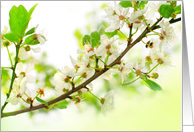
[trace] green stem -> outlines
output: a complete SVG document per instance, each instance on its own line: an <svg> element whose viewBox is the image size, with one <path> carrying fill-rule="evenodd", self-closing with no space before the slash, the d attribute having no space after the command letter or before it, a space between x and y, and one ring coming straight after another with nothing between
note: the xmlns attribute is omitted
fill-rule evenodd
<svg viewBox="0 0 194 132"><path fill-rule="evenodd" d="M145 36L157 35L159 34L148 34Z"/></svg>
<svg viewBox="0 0 194 132"><path fill-rule="evenodd" d="M95 63L95 68L98 68L98 60L100 59L96 58Z"/></svg>
<svg viewBox="0 0 194 132"><path fill-rule="evenodd" d="M125 34L120 30L118 31L126 38L127 38Z"/></svg>
<svg viewBox="0 0 194 132"><path fill-rule="evenodd" d="M138 27L137 27L135 32L130 36L132 36L137 33L138 29Z"/></svg>
<svg viewBox="0 0 194 132"><path fill-rule="evenodd" d="M83 77L81 76L73 83L75 84Z"/></svg>
<svg viewBox="0 0 194 132"><path fill-rule="evenodd" d="M147 74L151 73L159 64L159 62L157 65L150 70Z"/></svg>
<svg viewBox="0 0 194 132"><path fill-rule="evenodd" d="M21 99L28 104L31 104L28 102L22 98Z"/></svg>
<svg viewBox="0 0 194 132"><path fill-rule="evenodd" d="M12 67L0 67L3 69L12 69Z"/></svg>
<svg viewBox="0 0 194 132"><path fill-rule="evenodd" d="M146 25L148 28L149 30L150 28L149 24L147 24L147 23L144 19L143 21Z"/></svg>
<svg viewBox="0 0 194 132"><path fill-rule="evenodd" d="M34 97L33 102L36 98L37 97L39 96L39 93Z"/></svg>
<svg viewBox="0 0 194 132"><path fill-rule="evenodd" d="M141 40L144 44L149 45L146 43L142 40Z"/></svg>
<svg viewBox="0 0 194 132"><path fill-rule="evenodd" d="M13 63L11 57L8 46L6 46L8 53L9 58L11 65L11 67L13 67Z"/></svg>
<svg viewBox="0 0 194 132"><path fill-rule="evenodd" d="M105 64L105 62L99 57L95 55L95 57L99 59L99 60Z"/></svg>
<svg viewBox="0 0 194 132"><path fill-rule="evenodd" d="M133 83L139 79L141 77L138 77L138 78L134 80L131 82L125 83L121 85L124 86L125 86Z"/></svg>
<svg viewBox="0 0 194 132"><path fill-rule="evenodd" d="M102 100L100 98L95 95L90 91L89 92L89 93L99 100Z"/></svg>
<svg viewBox="0 0 194 132"><path fill-rule="evenodd" d="M104 63L106 67L106 64L110 55L109 53L108 53L105 59L105 63Z"/></svg>
<svg viewBox="0 0 194 132"><path fill-rule="evenodd" d="M25 92L24 94L29 98L30 98Z"/></svg>
<svg viewBox="0 0 194 132"><path fill-rule="evenodd" d="M133 22L130 28L129 38L128 47L130 43L131 45L132 36L132 32Z"/></svg>
<svg viewBox="0 0 194 132"><path fill-rule="evenodd" d="M16 66L18 62L18 58L20 46L20 44L18 45L16 45L16 56L15 60L16 58L15 63L13 67L13 71L10 85L9 91L7 95L7 100L9 98L12 90L13 83L16 77L15 70L16 70ZM5 102L3 106L1 108L1 113L3 113L3 111L8 103L9 102Z"/></svg>

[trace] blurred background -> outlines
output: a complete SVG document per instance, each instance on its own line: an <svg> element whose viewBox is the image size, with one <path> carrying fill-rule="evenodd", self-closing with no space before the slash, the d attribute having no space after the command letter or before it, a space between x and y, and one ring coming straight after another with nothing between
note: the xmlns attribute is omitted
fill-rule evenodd
<svg viewBox="0 0 194 132"><path fill-rule="evenodd" d="M28 113L24 113L16 116L8 117L1 119L1 131L18 131L22 130L26 131L30 130L33 131L40 130L48 131L60 130L64 131L68 130L81 131L94 130L98 131L103 130L117 131L121 130L134 131L172 131L181 131L181 46L181 21L173 25L177 34L177 38L170 48L173 66L159 66L159 73L160 77L156 82L161 85L164 91L160 92L153 92L139 80L131 85L130 86L122 87L120 85L119 77L115 75L113 79L109 81L101 79L100 78L93 81L94 89L93 93L94 93L100 97L103 97L105 93L111 89L115 89L113 109L107 113L105 118L100 111L100 105L98 101L90 95L86 94L87 99L83 101L86 105L85 110L81 112L76 107L73 102L68 104L68 108L61 110L58 109L47 111L43 109ZM38 78L37 85L46 87L52 91L54 86L52 77L57 71L59 69L66 65L71 66L70 55L75 59L77 56L77 50L80 46L82 36L98 29L101 24L107 26L108 20L100 17L105 14L103 9L108 3L112 3L114 2L96 1L92 2L88 1L84 1L80 2L76 1L57 1L53 2L31 1L26 2L24 1L19 2L11 1L1 1L1 32L5 25L9 25L8 21L9 17L9 11L13 5L19 6L21 4L28 10L38 2L38 5L32 14L32 18L29 24L29 29L39 24L38 32L44 33L48 41L43 45L41 45L41 53L30 53L34 56L25 62L32 62L36 64L34 74ZM144 45L138 44L124 57L133 62L136 59L141 60L147 52ZM9 75L9 71L4 70L2 72L7 78L1 81L1 106L5 100L5 94L9 85ZM1 66L10 66L6 49L2 47L1 52ZM22 106L18 105L13 107L10 103L5 110L7 112L22 108ZM28 84L28 87L33 88L38 86ZM14 47L12 47L11 51L14 51ZM49 98L53 98L51 94Z"/></svg>

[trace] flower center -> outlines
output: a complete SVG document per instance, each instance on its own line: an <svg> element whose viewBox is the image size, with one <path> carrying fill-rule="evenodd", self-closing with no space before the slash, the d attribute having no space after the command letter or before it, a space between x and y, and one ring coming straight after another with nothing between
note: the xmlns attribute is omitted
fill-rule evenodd
<svg viewBox="0 0 194 132"><path fill-rule="evenodd" d="M145 59L147 62L153 61L152 60L150 56L146 56Z"/></svg>
<svg viewBox="0 0 194 132"><path fill-rule="evenodd" d="M136 71L136 75L138 76L142 74L140 73L142 73L140 69L138 69Z"/></svg>
<svg viewBox="0 0 194 132"><path fill-rule="evenodd" d="M122 15L120 15L119 18L120 20L124 20L125 17Z"/></svg>
<svg viewBox="0 0 194 132"><path fill-rule="evenodd" d="M160 58L158 58L157 61L159 64L163 64L164 63L162 59Z"/></svg>

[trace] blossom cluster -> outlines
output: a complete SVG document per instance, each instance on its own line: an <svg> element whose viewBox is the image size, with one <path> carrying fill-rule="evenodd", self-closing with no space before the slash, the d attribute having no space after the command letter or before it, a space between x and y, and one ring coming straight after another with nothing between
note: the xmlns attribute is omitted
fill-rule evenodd
<svg viewBox="0 0 194 132"><path fill-rule="evenodd" d="M36 53L40 52L41 48L40 47L34 48L27 44L25 44L19 48L18 58L17 63L16 70L15 78L13 82L12 90L12 94L6 101L6 102L10 102L13 105L17 105L19 102L25 106L28 107L32 105L32 104L35 105L41 104L35 100L36 97L44 95L44 89L39 88L39 89L32 92L31 91L27 86L28 83L34 84L36 83L36 79L31 73L34 69L34 63L28 63L25 67L25 64L21 61L24 60L25 60L29 58L31 53L29 53L31 50L32 49L34 53ZM34 41L39 41L39 44L42 45L46 42L45 38L40 33L36 33L36 31L35 30L35 35L36 37ZM17 58L12 58L12 61L15 62L15 59ZM10 41L5 39L7 38L4 38L4 41ZM34 29L36 30L38 26ZM6 31L7 27L5 27L5 29Z"/></svg>
<svg viewBox="0 0 194 132"><path fill-rule="evenodd" d="M126 62L123 60L120 61L120 64L118 64L113 67L107 67L123 52L119 50L119 46L122 44L126 46L129 40L124 41L120 41L118 35L115 35L110 38L105 34L101 34L100 39L100 45L93 47L91 41L84 45L84 49L78 49L77 52L79 55L77 60L71 57L72 67L65 66L54 76L55 82L55 88L59 96L73 89L81 84L93 76L97 72L98 72L106 68L110 69L102 75L103 78L108 80L112 78L113 75L118 74L123 84L126 80L127 82L126 77L132 72L138 77L142 77L146 72L148 62L151 70L150 75L146 74L149 78L156 79L158 78L158 75L156 65L164 63L171 66L171 60L167 57L167 53L164 52L163 49L166 43L173 41L175 36L173 28L170 26L168 21L163 21L159 23L161 30L157 34L160 41L156 41L159 39L152 38L146 43L146 47L150 48L149 54L140 62L136 60L135 62ZM105 32L114 32L115 30L120 31L125 23L129 29L132 22L133 24L133 29L137 30L139 29L143 30L149 25L153 23L152 17L156 14L161 4L163 4L166 2L161 2L156 5L156 4L152 2L142 10L139 9L131 12L130 7L124 9L121 5L114 2L114 7L112 7L110 3L105 9L106 15L101 16L108 19L111 25L105 29ZM92 91L93 87L92 83L90 83L84 88L83 88L77 92L70 95L72 99L81 111L84 107L82 101L84 98L84 93ZM105 116L106 114L106 109L110 109L112 102L113 89L105 95L105 97L100 99L98 98L102 106L102 111Z"/></svg>
<svg viewBox="0 0 194 132"><path fill-rule="evenodd" d="M65 66L54 75L54 81L56 93L59 96L73 90L96 75L97 72L106 71L100 76L104 79L109 80L116 74L118 74L122 84L127 84L129 75L134 74L139 79L149 81L149 79L156 80L159 76L157 69L160 64L172 65L171 59L169 58L169 54L164 51L170 43L174 40L175 36L174 30L168 21L163 20L159 22L160 30L155 31L151 28L154 23L161 18L152 19L159 13L158 11L161 5L165 4L170 5L166 2L151 2L144 4L140 7L136 6L138 1L132 1L132 7L124 7L120 4L114 2L114 7L109 3L107 7L104 9L106 14L101 17L108 18L109 26L105 28L103 33L95 32L92 37L88 36L86 37L87 42L83 44L83 49L77 49L78 56L77 59L70 57L72 65L71 67ZM30 63L25 66L23 64L20 60L26 60L29 56L29 52L31 49L36 53L40 51L40 48L33 48L26 42L31 42L30 39L34 39L31 41L38 41L40 45L45 43L45 37L38 33L33 34L35 35L30 36L29 41L25 41L23 45L21 43L18 55L17 72L11 88L12 92L10 97L5 101L10 103L13 105L17 105L20 101L24 106L31 107L35 105L46 102L40 98L45 95L44 89L40 88L32 92L27 87L27 83L36 83L36 78L30 74L34 68L34 64ZM107 94L100 98L93 94L93 85L90 80L89 83L80 89L70 94L66 100L68 101L72 100L81 111L84 110L84 105L85 93L90 93L99 101L103 115L106 115L106 111L112 109L114 89L110 90ZM142 32L147 29L152 34L147 34L140 39L146 50L149 50L149 54L140 61L136 60L134 62L130 61L125 61L124 59L117 61L114 66L110 66L122 53L121 46L127 47L132 45L134 35L139 31ZM125 40L120 39L119 35L113 33L116 31L121 32L123 36L124 34ZM130 30L129 38L121 31L124 29ZM1 36L3 44L8 41L2 36ZM3 35L6 31L6 28L3 33ZM150 39L146 42L143 42L148 39ZM158 36L158 38L152 35Z"/></svg>

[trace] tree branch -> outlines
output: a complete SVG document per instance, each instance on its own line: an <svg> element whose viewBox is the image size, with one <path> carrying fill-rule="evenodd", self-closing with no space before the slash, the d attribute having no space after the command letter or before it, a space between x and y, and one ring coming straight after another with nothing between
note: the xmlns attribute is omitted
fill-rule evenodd
<svg viewBox="0 0 194 132"><path fill-rule="evenodd" d="M81 89L81 88L85 88L86 86L87 85L94 80L107 71L108 69L110 69L105 67L104 69L100 71L96 71L94 75L83 83L73 89L62 95L48 102L48 105L50 105L60 101L64 99L69 97L69 95ZM120 55L120 56L109 65L106 67L112 67L117 64L119 64L122 57L135 45L143 38L147 35L146 34L150 32L150 29L146 28L138 38L132 43L128 42L129 43L127 47ZM44 108L45 108L45 104L41 104L36 106L35 106L12 112L2 113L1 114L1 118L5 117L12 116L23 113L39 109ZM155 26L162 20L162 16L151 28L151 30L154 30L160 28L160 26ZM178 19L170 20L170 22L171 24L177 22L181 20L181 18L176 18ZM130 39L130 34L129 37ZM131 28L130 29L131 31Z"/></svg>

